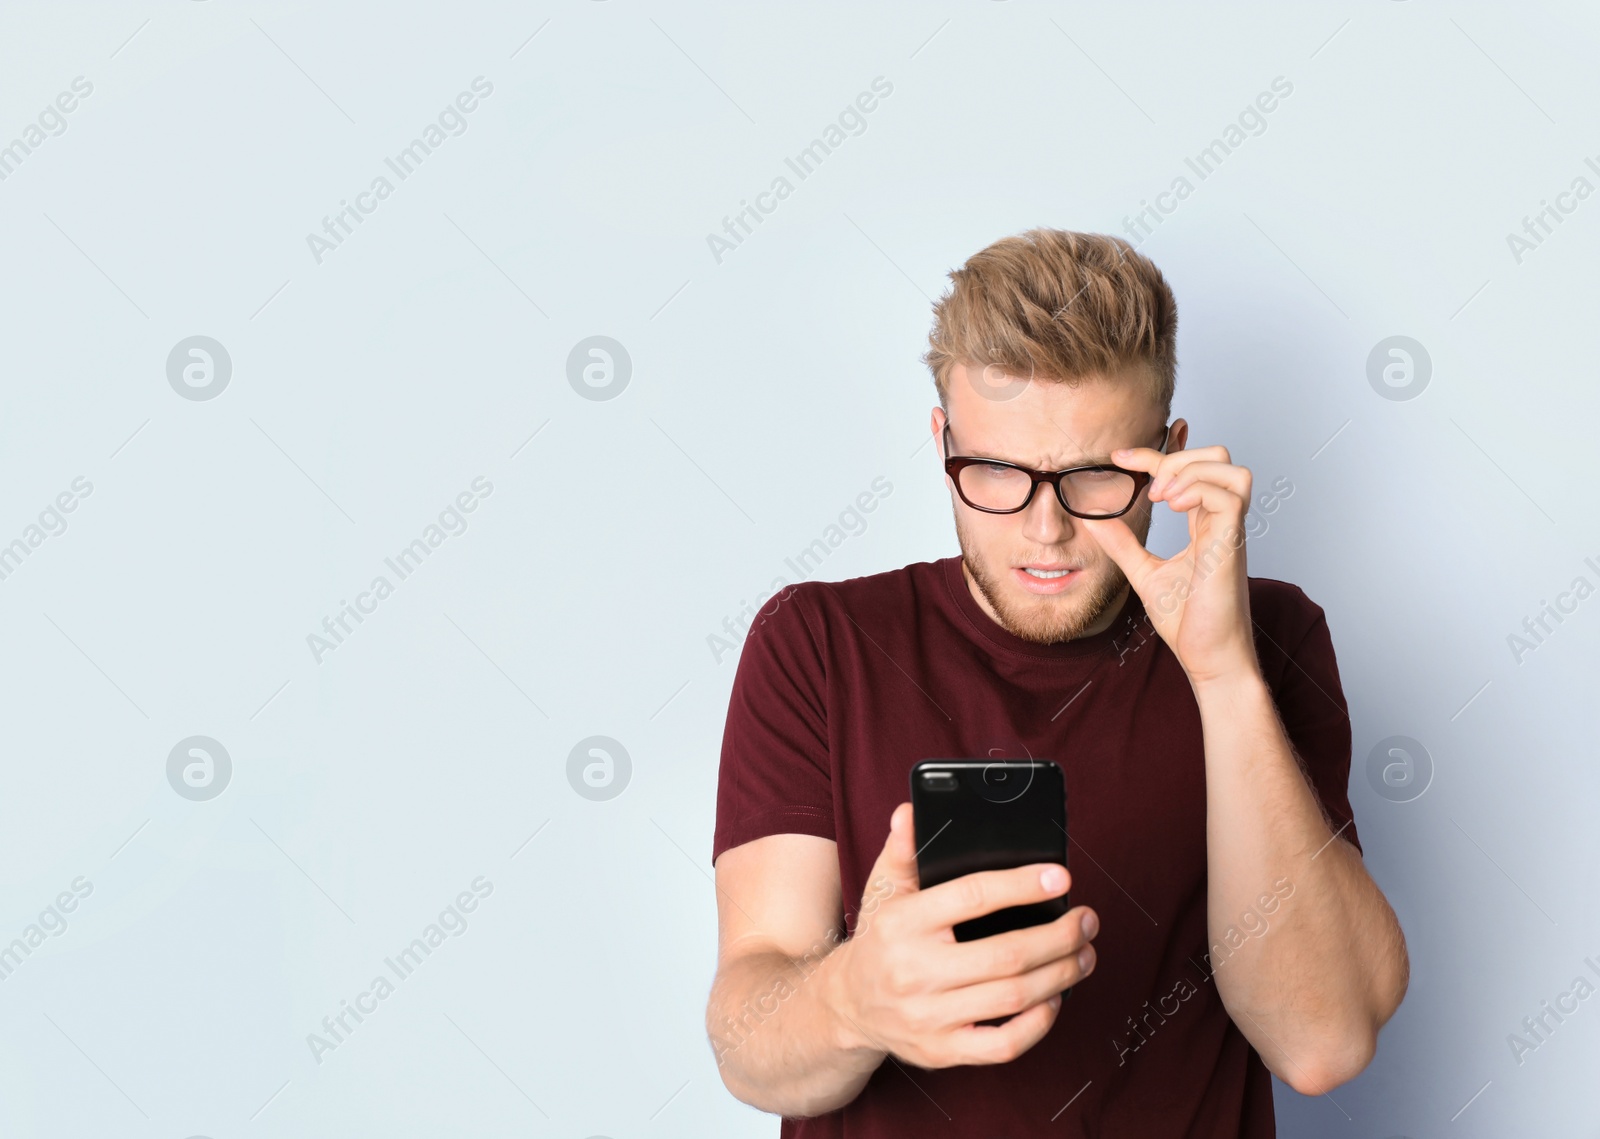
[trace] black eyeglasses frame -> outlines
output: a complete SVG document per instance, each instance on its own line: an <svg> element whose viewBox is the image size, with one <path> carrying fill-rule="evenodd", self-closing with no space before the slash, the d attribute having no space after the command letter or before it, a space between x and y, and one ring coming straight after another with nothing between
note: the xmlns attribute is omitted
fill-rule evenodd
<svg viewBox="0 0 1600 1139"><path fill-rule="evenodd" d="M1148 473L1134 471L1111 464L1086 464L1052 472L1038 471L1013 462L985 457L951 455L952 443L947 420L942 432L946 457L944 467L962 501L968 506L981 512L1000 515L1019 513L1029 507L1041 482L1052 485L1058 502L1067 513L1074 517L1093 520L1119 517L1129 512L1137 502L1140 494L1149 484L1151 477ZM1136 484L1128 502L1122 509L1112 513L1086 513L1075 509L1067 502L1061 481L1068 476L1082 471L1113 471L1131 476ZM968 499L961 485L960 471L971 465L1012 468L1030 477L1031 485L1023 502L1015 508L1003 509L981 506ZM1168 424L1159 449L1165 451L1172 427Z"/></svg>

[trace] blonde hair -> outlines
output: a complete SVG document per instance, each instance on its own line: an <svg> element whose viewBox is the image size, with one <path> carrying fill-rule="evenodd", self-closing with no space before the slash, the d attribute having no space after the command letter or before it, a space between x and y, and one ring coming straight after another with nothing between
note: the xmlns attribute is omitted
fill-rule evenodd
<svg viewBox="0 0 1600 1139"><path fill-rule="evenodd" d="M996 364L1008 375L1072 383L1143 365L1153 397L1169 412L1175 384L1176 299L1159 269L1124 240L1113 236L1040 228L996 241L949 274L951 288L935 305L928 352L922 357L932 372L942 405L947 406L949 375L955 363L977 368Z"/></svg>

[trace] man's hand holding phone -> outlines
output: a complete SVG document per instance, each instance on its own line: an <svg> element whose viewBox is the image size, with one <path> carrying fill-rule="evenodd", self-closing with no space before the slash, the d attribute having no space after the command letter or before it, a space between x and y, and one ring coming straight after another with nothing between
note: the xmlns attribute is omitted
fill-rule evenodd
<svg viewBox="0 0 1600 1139"><path fill-rule="evenodd" d="M857 930L834 954L832 1005L847 1049L886 1052L923 1068L1005 1063L1027 1051L1049 1031L1060 1009L1060 994L1093 971L1098 918L1088 907L1078 906L1049 923L958 943L952 926L1005 908L1059 897L1067 892L1071 876L1060 864L1041 864L969 874L923 890L919 886L911 803L902 803L891 816L890 834L869 876ZM994 1027L979 1022L1011 1017Z"/></svg>

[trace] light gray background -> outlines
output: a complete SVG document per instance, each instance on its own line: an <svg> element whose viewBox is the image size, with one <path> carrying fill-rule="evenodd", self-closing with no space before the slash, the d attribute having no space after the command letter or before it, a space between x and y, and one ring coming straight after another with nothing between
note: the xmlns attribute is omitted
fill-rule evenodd
<svg viewBox="0 0 1600 1139"><path fill-rule="evenodd" d="M0 986L0 1132L14 1136L775 1135L777 1126L722 1090L701 1025L715 942L709 859L719 738L736 655L716 659L707 641L880 475L894 490L816 573L833 580L954 553L947 494L924 435L933 387L917 359L944 273L994 238L1039 224L1110 232L1182 174L1195 189L1142 246L1166 271L1181 302L1179 413L1258 475L1293 483L1249 549L1252 572L1296 581L1328 611L1355 723L1351 795L1370 865L1409 934L1413 984L1368 1073L1325 1099L1277 1091L1281 1132L1317 1136L1592 1136L1599 1115L1600 1001L1589 1000L1519 1065L1506 1038L1600 957L1593 750L1600 600L1588 600L1519 664L1506 638L1600 559L1594 488L1596 199L1517 262L1505 236L1600 160L1595 71L1600 16L1582 3L1099 6L1025 3L275 5L168 2L0 8L0 144L17 137L80 75L94 92L0 183L0 542L11 542L80 475L94 490L0 585L5 783L0 802L0 940L16 938L79 875L94 891ZM305 1040L479 875L494 893L320 1065ZM319 664L305 640L480 475L494 488L450 539ZM494 93L320 265L305 241L479 75ZM716 262L705 240L881 75L894 92L742 245ZM1365 775L1368 752L1392 734L1419 740L1435 768L1420 799L1390 802ZM168 751L193 734L222 742L234 766L222 795L192 802L167 782ZM194 334L225 345L233 377L217 399L181 399L166 378L168 352ZM1368 352L1392 334L1424 344L1433 376L1417 399L1386 400L1367 381ZM616 399L582 399L566 377L569 351L592 334L623 344L633 376ZM621 796L592 802L568 784L568 752L595 734L621 742L633 766ZM1203 183L1184 165L1280 75L1294 93Z"/></svg>

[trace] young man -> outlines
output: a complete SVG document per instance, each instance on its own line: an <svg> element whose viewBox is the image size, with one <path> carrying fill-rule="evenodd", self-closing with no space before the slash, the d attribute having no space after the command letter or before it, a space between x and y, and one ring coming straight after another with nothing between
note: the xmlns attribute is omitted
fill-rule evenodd
<svg viewBox="0 0 1600 1139"><path fill-rule="evenodd" d="M1267 1137L1275 1134L1270 1071L1302 1094L1322 1094L1360 1073L1406 989L1409 965L1397 919L1364 868L1346 791L1352 734L1324 613L1292 584L1246 577L1244 529L1252 478L1220 445L1187 450L1188 424L1169 418L1175 371L1176 301L1158 269L1119 238L1038 229L991 245L951 274L952 290L937 304L927 360L941 398L930 425L945 466L962 556L848 581L795 585L771 601L751 627L737 672L724 736L714 848L721 949L706 1022L725 1085L742 1101L784 1116L783 1137ZM1071 871L1050 864L978 874L919 890L907 789L910 768L922 758L1053 758L1066 773ZM950 927L982 913L1067 892L1076 905L1053 923L958 944ZM1143 548L1154 503L1187 514L1189 545L1164 561Z"/></svg>

